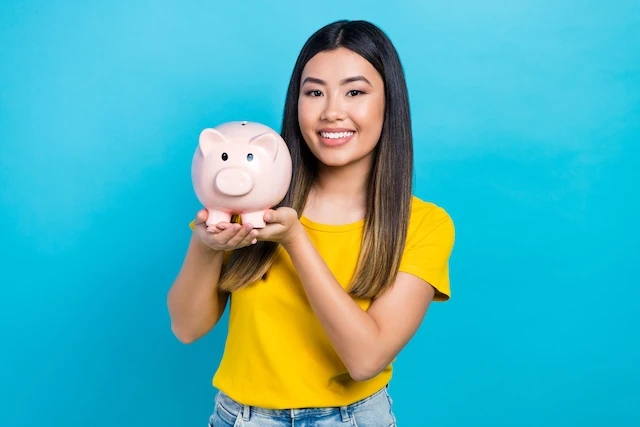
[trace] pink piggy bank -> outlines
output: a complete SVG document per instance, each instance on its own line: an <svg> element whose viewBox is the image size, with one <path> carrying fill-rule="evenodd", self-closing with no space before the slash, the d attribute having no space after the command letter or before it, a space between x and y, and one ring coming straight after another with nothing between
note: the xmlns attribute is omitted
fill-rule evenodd
<svg viewBox="0 0 640 427"><path fill-rule="evenodd" d="M287 145L280 135L268 126L254 122L239 121L224 123L214 128L203 129L199 137L199 143L193 156L191 173L194 190L199 201L208 211L207 225L214 225L220 222L229 222L234 214L240 215L243 224L251 223L255 228L263 228L265 224L263 217L265 211L272 208L283 200L289 188L292 176L292 161Z"/></svg>

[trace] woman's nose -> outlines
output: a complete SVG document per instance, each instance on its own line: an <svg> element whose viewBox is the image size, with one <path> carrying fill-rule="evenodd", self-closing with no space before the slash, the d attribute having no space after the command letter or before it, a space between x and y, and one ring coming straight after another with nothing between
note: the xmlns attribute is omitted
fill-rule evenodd
<svg viewBox="0 0 640 427"><path fill-rule="evenodd" d="M335 121L339 120L344 119L346 114L343 105L337 97L327 97L327 103L321 117L322 120L331 121Z"/></svg>

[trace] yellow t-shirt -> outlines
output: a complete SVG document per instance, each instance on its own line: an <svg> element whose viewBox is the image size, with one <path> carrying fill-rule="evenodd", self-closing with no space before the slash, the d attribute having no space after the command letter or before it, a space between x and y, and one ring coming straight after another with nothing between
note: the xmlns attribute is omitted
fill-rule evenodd
<svg viewBox="0 0 640 427"><path fill-rule="evenodd" d="M278 409L337 406L347 405L373 394L389 382L392 374L391 364L374 378L360 382L353 381L324 332L312 310L288 254L281 248L266 279L250 285L231 294L228 336L220 365L212 380L213 386L240 402L249 405ZM413 197L410 221L406 247L399 271L415 274L436 288L435 301L449 300L450 292L448 263L454 240L454 229L452 220L444 210L434 204ZM363 231L364 221L343 225L329 225L316 223L303 216L301 222L316 248L343 288L347 286L355 270ZM370 306L371 300L354 299L364 311Z"/></svg>

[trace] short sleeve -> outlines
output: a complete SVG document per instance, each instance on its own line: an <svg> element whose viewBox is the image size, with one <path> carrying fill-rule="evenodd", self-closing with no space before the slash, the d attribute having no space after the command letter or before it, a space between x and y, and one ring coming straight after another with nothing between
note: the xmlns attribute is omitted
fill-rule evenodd
<svg viewBox="0 0 640 427"><path fill-rule="evenodd" d="M449 262L455 239L455 231L453 221L444 209L436 207L414 223L410 224L406 247L400 264L399 271L414 275L424 280L436 289L434 301L448 301L451 295L449 271Z"/></svg>

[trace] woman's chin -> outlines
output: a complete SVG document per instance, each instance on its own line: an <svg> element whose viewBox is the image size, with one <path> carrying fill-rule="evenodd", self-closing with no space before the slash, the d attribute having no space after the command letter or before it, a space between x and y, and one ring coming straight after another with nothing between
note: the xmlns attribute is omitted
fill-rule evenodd
<svg viewBox="0 0 640 427"><path fill-rule="evenodd" d="M336 168L351 167L355 165L363 165L370 166L368 161L371 156L367 155L363 156L354 156L353 154L345 153L339 153L322 153L318 158L319 161L323 166L331 168Z"/></svg>

